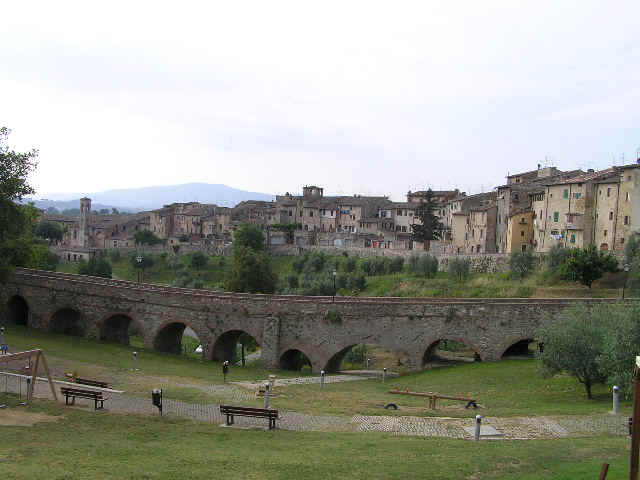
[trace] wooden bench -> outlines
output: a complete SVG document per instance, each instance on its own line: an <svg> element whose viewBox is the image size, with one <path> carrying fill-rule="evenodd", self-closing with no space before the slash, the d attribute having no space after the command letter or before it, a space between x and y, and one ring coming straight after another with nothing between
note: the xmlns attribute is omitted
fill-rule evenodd
<svg viewBox="0 0 640 480"><path fill-rule="evenodd" d="M278 416L278 411L276 410L255 408L231 406L227 405L221 405L220 410L222 415L226 415L226 425L230 425L234 424L234 415L241 416L263 418L269 418L269 429L273 429L276 425L275 423Z"/></svg>
<svg viewBox="0 0 640 480"><path fill-rule="evenodd" d="M82 398L86 398L94 401L94 409L96 410L104 408L103 404L108 398L103 397L102 392L89 390L85 390L72 388L62 387L61 392L65 397L65 401L66 405L75 405L75 397ZM73 399L69 404L69 398ZM100 406L97 404L100 403Z"/></svg>
<svg viewBox="0 0 640 480"><path fill-rule="evenodd" d="M80 384L102 388L109 388L108 384L109 383L100 381L87 379L77 378L76 377L75 382L75 383Z"/></svg>

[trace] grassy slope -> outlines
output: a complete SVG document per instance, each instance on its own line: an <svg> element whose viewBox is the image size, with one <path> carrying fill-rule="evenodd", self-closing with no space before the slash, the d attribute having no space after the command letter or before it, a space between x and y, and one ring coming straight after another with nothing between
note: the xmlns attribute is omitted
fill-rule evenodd
<svg viewBox="0 0 640 480"><path fill-rule="evenodd" d="M596 281L591 289L576 283L561 281L551 278L546 271L536 273L523 281L513 281L505 273L491 274L474 274L467 282L460 284L450 279L441 271L435 279L427 279L404 273L367 277L367 287L361 292L355 293L361 296L439 297L498 298L528 297L543 298L559 297L594 298L604 297L614 298L620 296L624 273L606 275L603 279ZM193 273L204 281L206 288L217 289L224 289L225 267L219 257L213 257L204 269L190 269ZM172 284L175 277L166 260L156 257L156 262L152 268L145 270L145 281L153 283ZM133 281L137 280L137 273L124 256L120 261L113 263L113 273L115 278ZM294 273L292 266L294 257L272 257L272 263L281 280ZM77 273L77 264L64 263L59 266L59 270L68 273ZM350 295L355 292L340 291L337 294ZM189 257L184 255L182 262L186 266ZM335 259L342 259L342 256L330 257L329 264Z"/></svg>
<svg viewBox="0 0 640 480"><path fill-rule="evenodd" d="M51 479L119 479L128 478L151 479L325 479L329 478L378 479L411 479L415 478L452 479L564 479L595 478L603 461L611 463L608 479L626 479L628 438L608 436L559 440L478 442L432 438L404 437L375 433L326 433L229 429L167 417L106 414L76 410L41 402L27 409L61 416L58 422L37 424L33 427L3 427L0 454L3 478L20 479L44 478ZM0 403L9 403L11 409L15 409L16 400L0 393Z"/></svg>

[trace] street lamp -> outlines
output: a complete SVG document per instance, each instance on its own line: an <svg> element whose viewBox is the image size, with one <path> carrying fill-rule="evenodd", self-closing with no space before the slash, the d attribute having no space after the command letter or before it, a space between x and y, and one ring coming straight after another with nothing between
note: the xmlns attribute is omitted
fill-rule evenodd
<svg viewBox="0 0 640 480"><path fill-rule="evenodd" d="M138 283L141 283L141 273L140 268L144 267L143 266L142 264L143 262L143 258L140 254L136 257L136 261L138 265Z"/></svg>
<svg viewBox="0 0 640 480"><path fill-rule="evenodd" d="M626 273L622 291L622 300L624 300L625 296L625 290L626 284L628 280L629 272L631 267L628 263L624 264L623 268L625 272Z"/></svg>
<svg viewBox="0 0 640 480"><path fill-rule="evenodd" d="M334 269L332 273L333 275L333 291L332 302L336 301L335 300L336 288L336 277L337 273L335 269Z"/></svg>

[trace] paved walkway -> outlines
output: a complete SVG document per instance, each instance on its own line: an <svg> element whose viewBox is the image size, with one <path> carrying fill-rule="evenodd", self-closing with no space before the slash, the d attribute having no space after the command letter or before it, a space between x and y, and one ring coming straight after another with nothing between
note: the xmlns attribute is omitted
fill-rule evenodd
<svg viewBox="0 0 640 480"><path fill-rule="evenodd" d="M474 426L476 419L470 418L397 416L369 416L357 415L350 417L306 414L281 410L277 427L281 429L303 431L342 431L361 432L376 431L402 435L470 439L471 435L464 428ZM525 439L558 438L604 434L627 435L626 417L619 415L600 414L583 416L558 416L486 418L483 423L496 429L506 439ZM224 418L220 415L219 404L193 404L171 399L164 399L164 413L171 415L219 424L224 424ZM110 412L158 415L157 409L151 404L151 400L126 394L110 394L105 409ZM213 394L222 394L226 399L230 394L239 401L249 398L254 394L239 387L227 384L204 387ZM17 378L0 376L0 391L19 392L20 386ZM263 427L264 423L257 419L238 417L235 425L239 427ZM47 382L38 382L35 394L37 398L52 398ZM78 399L79 408L94 409L91 401ZM21 387L23 395L27 388L24 381Z"/></svg>

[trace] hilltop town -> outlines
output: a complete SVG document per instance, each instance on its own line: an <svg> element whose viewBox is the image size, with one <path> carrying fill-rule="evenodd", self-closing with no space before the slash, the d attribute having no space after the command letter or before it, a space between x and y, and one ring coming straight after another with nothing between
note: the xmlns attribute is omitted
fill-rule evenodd
<svg viewBox="0 0 640 480"><path fill-rule="evenodd" d="M469 195L458 190L431 191L435 214L444 227L440 240L424 244L413 239L411 226L419 222L415 215L417 207L427 198L427 191L407 192L406 202L395 202L384 196L325 196L323 187L304 185L302 195L285 194L277 196L275 201L244 201L232 208L194 202L169 204L157 210L123 215L99 215L92 212L90 198L81 199L80 216L72 216L44 213L44 219L64 226L64 237L56 246L64 259L72 261L88 257L94 250L135 248L135 232L148 229L175 251L201 249L219 253L232 242L234 230L243 223L254 223L265 232L266 241L272 248L321 246L342 249L385 249L403 252L428 250L433 255L510 253L519 251L548 252L553 246L580 247L595 244L600 250L619 252L633 231L640 223L640 163L597 170L562 171L555 167L546 167L507 176L506 184L495 187L491 192Z"/></svg>

